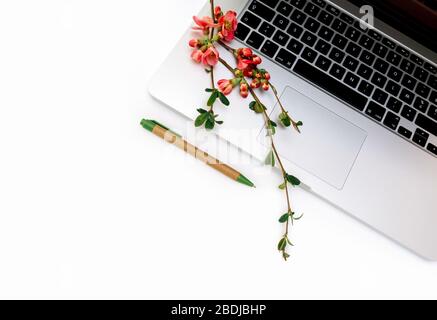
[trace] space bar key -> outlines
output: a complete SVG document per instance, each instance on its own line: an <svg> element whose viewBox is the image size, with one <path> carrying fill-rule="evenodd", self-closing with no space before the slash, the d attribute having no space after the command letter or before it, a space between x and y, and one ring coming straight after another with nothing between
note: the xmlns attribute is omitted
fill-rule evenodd
<svg viewBox="0 0 437 320"><path fill-rule="evenodd" d="M340 99L351 105L358 110L363 111L368 101L366 97L358 93L342 83L331 77L330 76L300 59L296 64L294 68L294 72L316 85L327 91Z"/></svg>

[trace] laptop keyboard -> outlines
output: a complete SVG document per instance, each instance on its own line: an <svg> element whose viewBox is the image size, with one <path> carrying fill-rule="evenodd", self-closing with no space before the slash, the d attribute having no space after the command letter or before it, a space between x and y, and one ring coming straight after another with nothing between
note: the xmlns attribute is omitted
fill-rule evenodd
<svg viewBox="0 0 437 320"><path fill-rule="evenodd" d="M236 35L238 39L260 52L268 58L336 97L387 129L411 142L423 150L437 157L437 67L373 29L362 30L359 20L324 0L251 0L242 14Z"/></svg>

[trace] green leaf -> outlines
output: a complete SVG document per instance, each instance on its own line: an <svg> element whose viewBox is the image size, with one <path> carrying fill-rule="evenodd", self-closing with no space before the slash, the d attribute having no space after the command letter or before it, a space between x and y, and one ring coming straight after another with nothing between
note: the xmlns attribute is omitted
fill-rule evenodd
<svg viewBox="0 0 437 320"><path fill-rule="evenodd" d="M286 180L293 186L299 186L301 183L301 181L297 178L291 175L286 174L288 175L286 175Z"/></svg>
<svg viewBox="0 0 437 320"><path fill-rule="evenodd" d="M220 100L225 106L229 106L230 105L230 101L228 99L224 94L220 92L219 95Z"/></svg>
<svg viewBox="0 0 437 320"><path fill-rule="evenodd" d="M209 111L202 109L197 109L197 111L201 114L207 113Z"/></svg>
<svg viewBox="0 0 437 320"><path fill-rule="evenodd" d="M293 216L293 220L297 221L302 219L304 215L303 213L302 215L298 217L294 217L294 212L292 218Z"/></svg>
<svg viewBox="0 0 437 320"><path fill-rule="evenodd" d="M263 113L266 109L267 110L264 106L260 105L255 101L254 101L249 104L249 108L256 113L259 114Z"/></svg>
<svg viewBox="0 0 437 320"><path fill-rule="evenodd" d="M285 237L281 239L278 245L278 250L280 251L284 251L286 249L288 242L286 237Z"/></svg>
<svg viewBox="0 0 437 320"><path fill-rule="evenodd" d="M290 246L294 246L294 245L287 237L287 242Z"/></svg>
<svg viewBox="0 0 437 320"><path fill-rule="evenodd" d="M302 121L298 121L296 124L297 127L302 127L303 126L303 122Z"/></svg>
<svg viewBox="0 0 437 320"><path fill-rule="evenodd" d="M221 125L225 122L222 121L216 121L216 124Z"/></svg>
<svg viewBox="0 0 437 320"><path fill-rule="evenodd" d="M212 93L214 90L215 89L207 88L204 90L209 93Z"/></svg>
<svg viewBox="0 0 437 320"><path fill-rule="evenodd" d="M280 185L279 188L279 189L284 190L285 190L286 186L286 183L284 183Z"/></svg>
<svg viewBox="0 0 437 320"><path fill-rule="evenodd" d="M276 130L277 124L274 122L270 120L269 120L267 124L267 136L274 136L276 134Z"/></svg>
<svg viewBox="0 0 437 320"><path fill-rule="evenodd" d="M212 107L216 101L219 96L219 92L216 90L214 90L211 95L207 103L207 106Z"/></svg>
<svg viewBox="0 0 437 320"><path fill-rule="evenodd" d="M290 216L290 215L291 214L287 213L282 216L281 217L279 220L280 223L285 223L289 220Z"/></svg>
<svg viewBox="0 0 437 320"><path fill-rule="evenodd" d="M197 117L195 121L195 125L196 127L200 127L207 121L208 117L208 113L203 113Z"/></svg>
<svg viewBox="0 0 437 320"><path fill-rule="evenodd" d="M211 130L214 129L215 125L215 121L210 119L209 117L206 121L205 126L205 127L207 130Z"/></svg>
<svg viewBox="0 0 437 320"><path fill-rule="evenodd" d="M279 119L283 126L288 127L290 127L292 123L291 119L288 114L289 113L283 112L279 115Z"/></svg>
<svg viewBox="0 0 437 320"><path fill-rule="evenodd" d="M273 150L271 150L267 156L266 161L265 159L265 164L270 166L275 167L275 156Z"/></svg>
<svg viewBox="0 0 437 320"><path fill-rule="evenodd" d="M284 251L283 253L283 257L286 262L290 257L290 255Z"/></svg>

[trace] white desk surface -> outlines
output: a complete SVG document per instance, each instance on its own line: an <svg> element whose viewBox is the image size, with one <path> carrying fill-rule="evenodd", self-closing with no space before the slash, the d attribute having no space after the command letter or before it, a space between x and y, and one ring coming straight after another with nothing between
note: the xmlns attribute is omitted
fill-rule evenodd
<svg viewBox="0 0 437 320"><path fill-rule="evenodd" d="M293 231L294 248L291 262L284 263L275 249L281 231L277 220L284 208L283 194L275 189L279 178L255 166L239 165L240 169L255 181L259 188L253 190L232 182L145 132L138 124L142 117L155 118L184 133L187 125L183 118L153 100L147 93L149 80L190 21L190 16L201 8L203 0L129 1L24 0L0 2L0 147L0 298L55 298L214 299L389 298L437 298L437 264L425 261L315 197L300 190L293 195L295 207L306 215Z"/></svg>

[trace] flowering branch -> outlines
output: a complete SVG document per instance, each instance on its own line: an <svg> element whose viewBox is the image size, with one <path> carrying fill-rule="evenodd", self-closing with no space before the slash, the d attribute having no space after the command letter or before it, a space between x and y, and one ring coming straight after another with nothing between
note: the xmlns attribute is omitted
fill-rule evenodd
<svg viewBox="0 0 437 320"><path fill-rule="evenodd" d="M253 53L250 48L234 49L226 43L234 39L237 26L237 15L234 11L222 12L221 7L214 7L214 0L210 0L211 8L211 16L202 18L194 17L196 25L195 30L202 31L204 36L198 39L192 39L189 44L194 50L191 56L195 62L206 65L211 76L212 87L205 90L211 94L208 101L209 111L202 109L197 109L200 114L196 119L195 124L198 128L204 125L206 129L213 129L216 124L220 124L224 122L215 120L218 116L214 114L213 105L218 99L226 106L231 105L226 96L230 94L235 87L239 86L241 98L247 98L250 94L254 100L248 107L257 114L262 114L270 141L271 149L265 163L274 167L277 160L284 182L278 187L286 192L287 212L278 220L285 225L284 233L278 245L278 249L286 261L290 256L287 252L288 246L294 246L289 239L290 225L302 217L296 217L292 209L289 184L294 187L301 185L299 179L287 173L275 144L274 137L277 125L270 117L265 106L254 90L261 89L267 91L271 88L281 111L279 119L286 128L292 126L299 132L303 123L292 120L281 101L277 89L270 81L271 77L270 73L258 67L262 62L261 58ZM214 68L219 62L231 72L233 78L218 80L218 90L215 85L214 74ZM219 44L235 57L238 67L234 68L220 56L215 44Z"/></svg>

